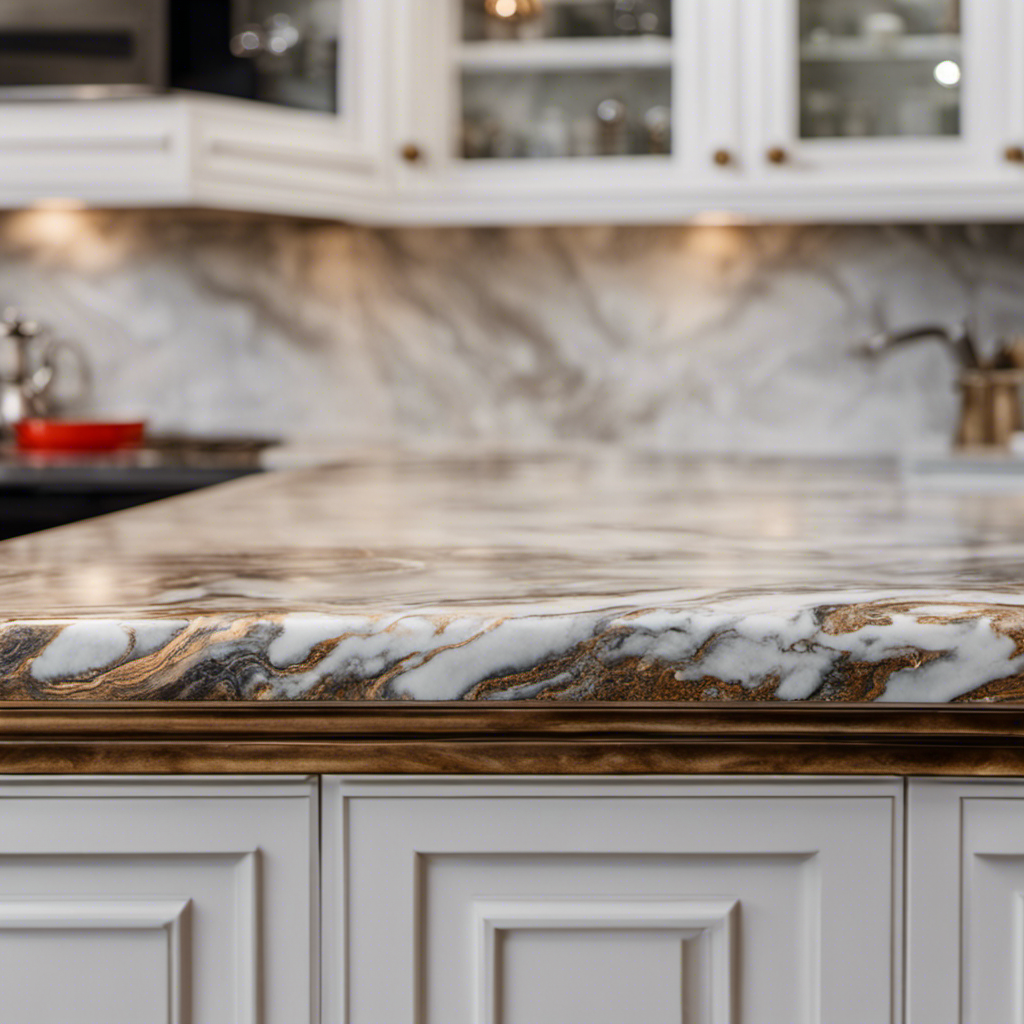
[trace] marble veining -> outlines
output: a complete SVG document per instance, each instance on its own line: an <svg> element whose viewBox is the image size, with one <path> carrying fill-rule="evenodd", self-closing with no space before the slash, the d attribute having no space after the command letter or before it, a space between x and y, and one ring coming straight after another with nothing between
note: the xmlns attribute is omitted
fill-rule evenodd
<svg viewBox="0 0 1024 1024"><path fill-rule="evenodd" d="M95 369L93 393L72 412L90 415L146 415L159 431L238 433L362 443L507 444L511 438L531 446L597 441L670 452L881 455L905 452L955 431L957 408L952 360L936 344L913 347L873 364L855 354L856 343L883 326L901 328L925 321L957 326L970 315L989 354L999 335L1024 333L1024 228L1014 225L954 227L666 227L469 230L372 230L322 222L195 211L74 211L42 209L0 215L0 305L15 303L84 346Z"/></svg>
<svg viewBox="0 0 1024 1024"><path fill-rule="evenodd" d="M368 457L333 467L267 475L0 545L0 698L8 700L404 700L986 702L1024 700L1024 495L947 494L904 490L890 464L872 462L731 460L631 456L616 450L540 456Z"/></svg>

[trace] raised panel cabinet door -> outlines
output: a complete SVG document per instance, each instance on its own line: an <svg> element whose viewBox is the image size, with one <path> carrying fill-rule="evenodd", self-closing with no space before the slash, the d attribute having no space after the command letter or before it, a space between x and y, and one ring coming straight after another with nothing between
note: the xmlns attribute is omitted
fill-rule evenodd
<svg viewBox="0 0 1024 1024"><path fill-rule="evenodd" d="M908 960L907 1013L909 1024L1022 1024L1024 1020L1024 780L937 780L911 780L908 797L908 890L907 949Z"/></svg>
<svg viewBox="0 0 1024 1024"><path fill-rule="evenodd" d="M892 1024L901 1020L902 781L885 779L840 781L749 779L425 779L329 777L323 780L324 1024Z"/></svg>
<svg viewBox="0 0 1024 1024"><path fill-rule="evenodd" d="M248 778L43 779L0 778L0 1024L314 1024L318 1017L318 781L306 777Z"/></svg>

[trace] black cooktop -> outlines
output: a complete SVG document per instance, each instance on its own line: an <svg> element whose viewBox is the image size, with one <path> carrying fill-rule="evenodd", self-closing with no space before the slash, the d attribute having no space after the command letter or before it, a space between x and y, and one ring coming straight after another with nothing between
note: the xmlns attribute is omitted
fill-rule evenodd
<svg viewBox="0 0 1024 1024"><path fill-rule="evenodd" d="M62 453L22 452L12 444L0 444L0 539L58 526L177 495L261 471L260 453L276 442L266 439L232 437L210 438L165 435L148 438L144 448L107 453Z"/></svg>

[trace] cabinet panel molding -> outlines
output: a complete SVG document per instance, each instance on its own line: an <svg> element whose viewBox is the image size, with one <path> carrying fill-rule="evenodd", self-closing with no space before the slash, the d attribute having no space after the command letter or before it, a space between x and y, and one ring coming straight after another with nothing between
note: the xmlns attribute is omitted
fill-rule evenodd
<svg viewBox="0 0 1024 1024"><path fill-rule="evenodd" d="M74 932L85 933L103 930L130 932L159 930L166 932L166 979L165 1014L160 1015L167 1024L189 1024L191 1016L183 1003L183 967L187 967L183 947L183 919L190 905L190 900L104 900L82 901L44 899L0 899L0 933L29 931L61 933ZM48 957L38 965L35 981L42 984L53 964ZM81 992L75 992L77 1019L82 1019ZM159 995L150 1010L154 1024L159 1020L157 1007L161 1001ZM2 987L10 1000L12 984ZM92 1010L91 1016L98 1020L104 1015ZM61 1015L63 1020L69 1021L66 1008ZM123 981L113 987L123 991ZM113 1019L108 1010L106 1017Z"/></svg>
<svg viewBox="0 0 1024 1024"><path fill-rule="evenodd" d="M1024 1024L1024 783L1017 780L914 780L910 781L908 805L908 905L907 974L908 1024Z"/></svg>
<svg viewBox="0 0 1024 1024"><path fill-rule="evenodd" d="M597 1024L623 1019L694 1024L863 1024L901 1021L902 782L898 780L658 779L613 780L326 777L324 784L324 1024L368 1024L385 1020L432 1024L543 1024L564 1021L567 1005ZM620 986L613 985L615 965L630 964Z"/></svg>
<svg viewBox="0 0 1024 1024"><path fill-rule="evenodd" d="M582 899L562 900L555 898L547 900L487 900L474 903L477 1018L481 1024L501 1024L505 1019L500 1007L500 993L503 986L502 944L508 933L531 931L567 933L577 931L634 933L640 931L668 932L678 947L678 998L683 1011L682 1024L736 1024L733 1009L737 980L735 973L738 900L653 900L615 901ZM707 947L706 957L698 969L708 980L709 995L702 1001L709 1012L686 1013L698 1000L690 997L685 973L697 943Z"/></svg>
<svg viewBox="0 0 1024 1024"><path fill-rule="evenodd" d="M138 1024L140 1020L184 1024L223 1021L232 1024L315 1024L319 1016L318 858L319 848L318 780L310 778L178 778L6 778L0 786L0 1024L51 1024L57 1019L73 1024Z"/></svg>

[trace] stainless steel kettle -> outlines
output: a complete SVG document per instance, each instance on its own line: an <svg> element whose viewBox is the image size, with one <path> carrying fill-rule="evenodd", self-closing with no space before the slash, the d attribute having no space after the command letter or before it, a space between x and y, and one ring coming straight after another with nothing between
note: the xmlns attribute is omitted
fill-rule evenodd
<svg viewBox="0 0 1024 1024"><path fill-rule="evenodd" d="M13 357L10 361L8 372L0 374L0 430L8 432L21 420L29 418L44 418L53 414L56 406L54 387L57 380L59 360L70 357L76 365L78 377L77 390L68 400L78 397L86 390L89 380L88 364L83 352L72 343L51 337L37 322L22 318L15 309L7 309L0 320L0 340L6 339L14 345Z"/></svg>

